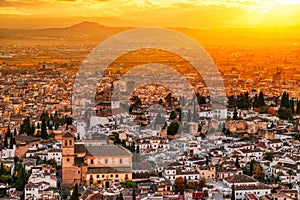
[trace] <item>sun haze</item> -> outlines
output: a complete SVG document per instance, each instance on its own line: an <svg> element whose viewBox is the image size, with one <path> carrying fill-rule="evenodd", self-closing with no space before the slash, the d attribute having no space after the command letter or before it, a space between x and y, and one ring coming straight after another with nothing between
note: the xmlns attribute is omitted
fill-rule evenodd
<svg viewBox="0 0 300 200"><path fill-rule="evenodd" d="M200 1L196 0L121 0L34 0L30 1L16 0L2 0L0 3L0 28L34 28L61 27L74 24L84 20L94 21L109 26L152 26L202 28L237 27L275 27L298 26L300 22L300 0L229 0L225 1L221 0L204 0Z"/></svg>

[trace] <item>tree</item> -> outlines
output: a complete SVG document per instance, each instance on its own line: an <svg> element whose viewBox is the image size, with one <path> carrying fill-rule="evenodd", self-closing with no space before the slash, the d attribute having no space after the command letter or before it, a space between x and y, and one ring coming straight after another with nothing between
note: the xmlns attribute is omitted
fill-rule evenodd
<svg viewBox="0 0 300 200"><path fill-rule="evenodd" d="M259 100L259 107L264 106L265 106L264 95L262 91L259 93L258 102Z"/></svg>
<svg viewBox="0 0 300 200"><path fill-rule="evenodd" d="M170 118L169 116L170 120L175 120L177 117L176 113L173 109L170 114Z"/></svg>
<svg viewBox="0 0 300 200"><path fill-rule="evenodd" d="M15 144L15 139L11 133L10 138L10 143L9 148L12 149L13 149L13 145Z"/></svg>
<svg viewBox="0 0 300 200"><path fill-rule="evenodd" d="M206 104L206 100L205 97L201 96L199 92L196 94L196 95L198 102L198 104Z"/></svg>
<svg viewBox="0 0 300 200"><path fill-rule="evenodd" d="M174 135L178 133L179 127L180 125L178 121L172 121L168 127L167 130L167 134L170 135Z"/></svg>
<svg viewBox="0 0 300 200"><path fill-rule="evenodd" d="M285 108L289 108L289 94L285 92L284 92L282 96L281 101L280 107L282 108L285 107Z"/></svg>
<svg viewBox="0 0 300 200"><path fill-rule="evenodd" d="M191 122L192 116L191 111L192 110L188 109L187 118L187 122Z"/></svg>
<svg viewBox="0 0 300 200"><path fill-rule="evenodd" d="M186 184L186 188L188 189L197 190L201 190L206 184L206 180L204 179L200 179L198 183L197 181L189 182L190 183Z"/></svg>
<svg viewBox="0 0 300 200"><path fill-rule="evenodd" d="M6 132L5 134L4 143L4 147L8 148L8 137Z"/></svg>
<svg viewBox="0 0 300 200"><path fill-rule="evenodd" d="M76 183L71 196L71 200L79 200L78 185L77 183Z"/></svg>
<svg viewBox="0 0 300 200"><path fill-rule="evenodd" d="M227 129L225 134L226 136L230 136L231 134L230 130L228 129Z"/></svg>
<svg viewBox="0 0 300 200"><path fill-rule="evenodd" d="M253 176L254 172L254 162L256 161L252 160L251 159L250 164L249 175L252 176Z"/></svg>
<svg viewBox="0 0 300 200"><path fill-rule="evenodd" d="M268 112L269 107L267 106L261 106L260 109L260 113L263 114L267 114Z"/></svg>
<svg viewBox="0 0 300 200"><path fill-rule="evenodd" d="M41 131L41 138L44 139L48 139L48 133L47 132L45 119L42 120Z"/></svg>
<svg viewBox="0 0 300 200"><path fill-rule="evenodd" d="M37 129L38 129L42 128L40 127L40 123L38 121L37 125Z"/></svg>
<svg viewBox="0 0 300 200"><path fill-rule="evenodd" d="M289 107L292 111L292 114L296 114L295 113L294 101L292 98L289 103Z"/></svg>
<svg viewBox="0 0 300 200"><path fill-rule="evenodd" d="M237 108L235 107L233 115L233 120L238 120L239 118L238 117Z"/></svg>
<svg viewBox="0 0 300 200"><path fill-rule="evenodd" d="M175 180L175 189L177 193L183 193L186 188L185 182L184 178L180 176L179 178L178 176Z"/></svg>
<svg viewBox="0 0 300 200"><path fill-rule="evenodd" d="M22 191L24 189L25 185L27 182L27 174L25 170L25 166L24 168L21 164L20 170L19 168L17 175L18 173L18 177L16 181L16 189L20 191Z"/></svg>
<svg viewBox="0 0 300 200"><path fill-rule="evenodd" d="M163 104L163 100L161 99L160 98L158 104L161 105Z"/></svg>
<svg viewBox="0 0 300 200"><path fill-rule="evenodd" d="M6 133L9 138L11 135L10 125L9 127L8 125Z"/></svg>
<svg viewBox="0 0 300 200"><path fill-rule="evenodd" d="M232 184L232 189L231 200L235 200L235 186L236 185Z"/></svg>
<svg viewBox="0 0 300 200"><path fill-rule="evenodd" d="M203 178L199 180L199 184L198 182L200 188L202 188L206 186L206 180L207 179Z"/></svg>
<svg viewBox="0 0 300 200"><path fill-rule="evenodd" d="M155 125L160 124L164 124L165 123L165 119L162 117L161 113L158 113L155 120Z"/></svg>
<svg viewBox="0 0 300 200"><path fill-rule="evenodd" d="M29 136L30 135L34 135L35 131L35 125L33 123L30 128Z"/></svg>
<svg viewBox="0 0 300 200"><path fill-rule="evenodd" d="M136 190L137 189L133 188L132 200L136 200Z"/></svg>
<svg viewBox="0 0 300 200"><path fill-rule="evenodd" d="M168 94L165 98L165 99L168 104L168 106L172 106L172 95L173 94L169 93Z"/></svg>
<svg viewBox="0 0 300 200"><path fill-rule="evenodd" d="M285 107L280 107L278 110L278 116L280 119L287 120L293 120L293 115L292 110Z"/></svg>
<svg viewBox="0 0 300 200"><path fill-rule="evenodd" d="M236 100L234 96L232 95L228 97L228 107L231 108L236 107Z"/></svg>
<svg viewBox="0 0 300 200"><path fill-rule="evenodd" d="M300 114L300 101L298 99L296 109L296 114Z"/></svg>
<svg viewBox="0 0 300 200"><path fill-rule="evenodd" d="M256 93L254 98L253 105L254 108L259 108L260 106L260 104L259 99L257 94Z"/></svg>
<svg viewBox="0 0 300 200"><path fill-rule="evenodd" d="M117 200L124 200L123 195L124 194L120 193L117 198Z"/></svg>
<svg viewBox="0 0 300 200"><path fill-rule="evenodd" d="M236 157L235 166L235 167L240 168L239 159L240 158Z"/></svg>
<svg viewBox="0 0 300 200"><path fill-rule="evenodd" d="M296 134L294 138L296 140L300 141L300 134Z"/></svg>
<svg viewBox="0 0 300 200"><path fill-rule="evenodd" d="M272 162L273 160L273 156L274 158L273 152L266 152L264 155L265 160L268 160Z"/></svg>
<svg viewBox="0 0 300 200"><path fill-rule="evenodd" d="M254 165L254 178L256 178L258 180L262 181L264 176L263 171L262 173L262 168L260 166L256 165L255 167Z"/></svg>
<svg viewBox="0 0 300 200"><path fill-rule="evenodd" d="M30 119L31 118L27 117L23 120L23 124L22 122L20 129L20 134L25 134L30 135L31 131Z"/></svg>
<svg viewBox="0 0 300 200"><path fill-rule="evenodd" d="M137 185L135 184L137 183L131 180L126 180L122 182L121 181L121 186L125 188L136 188Z"/></svg>
<svg viewBox="0 0 300 200"><path fill-rule="evenodd" d="M193 116L193 120L192 121L196 123L198 123L199 117L198 111L196 105L194 105Z"/></svg>
<svg viewBox="0 0 300 200"><path fill-rule="evenodd" d="M10 170L7 166L2 163L1 162L0 171L0 175L9 175L10 174Z"/></svg>

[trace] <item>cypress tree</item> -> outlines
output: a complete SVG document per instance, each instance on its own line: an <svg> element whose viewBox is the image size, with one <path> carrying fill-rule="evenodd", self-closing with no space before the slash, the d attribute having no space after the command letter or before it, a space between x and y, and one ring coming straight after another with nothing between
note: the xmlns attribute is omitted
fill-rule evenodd
<svg viewBox="0 0 300 200"><path fill-rule="evenodd" d="M259 108L261 106L265 106L264 96L263 92L260 92L259 95Z"/></svg>
<svg viewBox="0 0 300 200"><path fill-rule="evenodd" d="M235 186L236 185L232 184L232 189L231 200L235 200Z"/></svg>
<svg viewBox="0 0 300 200"><path fill-rule="evenodd" d="M235 107L233 115L233 120L238 120L238 115L236 107Z"/></svg>
<svg viewBox="0 0 300 200"><path fill-rule="evenodd" d="M76 183L72 193L71 200L78 200L79 199L78 188L78 184Z"/></svg>
<svg viewBox="0 0 300 200"><path fill-rule="evenodd" d="M300 101L297 101L297 103L296 114L300 114Z"/></svg>
<svg viewBox="0 0 300 200"><path fill-rule="evenodd" d="M249 175L252 176L254 173L254 160L251 160L250 165Z"/></svg>
<svg viewBox="0 0 300 200"><path fill-rule="evenodd" d="M188 109L187 118L187 122L191 122L192 116L191 111L192 110Z"/></svg>
<svg viewBox="0 0 300 200"><path fill-rule="evenodd" d="M232 95L228 97L228 107L232 108L236 106L236 101L234 96Z"/></svg>
<svg viewBox="0 0 300 200"><path fill-rule="evenodd" d="M236 157L235 166L235 167L240 168L239 159L240 158Z"/></svg>
<svg viewBox="0 0 300 200"><path fill-rule="evenodd" d="M133 189L133 193L132 200L136 200L136 192L134 187Z"/></svg>
<svg viewBox="0 0 300 200"><path fill-rule="evenodd" d="M44 139L48 139L48 133L47 132L45 119L42 119L41 132L41 138Z"/></svg>
<svg viewBox="0 0 300 200"><path fill-rule="evenodd" d="M198 123L199 115L198 116L198 111L196 105L194 105L193 116L193 122L194 122Z"/></svg>
<svg viewBox="0 0 300 200"><path fill-rule="evenodd" d="M11 133L10 126L7 127L7 132L6 133L9 138L11 135Z"/></svg>
<svg viewBox="0 0 300 200"><path fill-rule="evenodd" d="M4 167L3 163L1 163L0 172L0 176L3 175L4 175Z"/></svg>
<svg viewBox="0 0 300 200"><path fill-rule="evenodd" d="M22 190L23 190L25 185L27 181L27 175L24 167L22 165L18 172L19 177L18 178L16 182L16 186L17 190L21 191Z"/></svg>
<svg viewBox="0 0 300 200"><path fill-rule="evenodd" d="M289 95L288 93L284 92L281 99L281 103L280 107L283 108L281 107L290 108Z"/></svg>
<svg viewBox="0 0 300 200"><path fill-rule="evenodd" d="M8 148L8 137L6 132L5 134L4 143L4 147Z"/></svg>
<svg viewBox="0 0 300 200"><path fill-rule="evenodd" d="M15 144L15 139L11 133L10 138L10 143L9 148L12 149L13 149L13 145Z"/></svg>
<svg viewBox="0 0 300 200"><path fill-rule="evenodd" d="M258 108L260 104L259 101L259 99L256 93L255 95L253 105L254 108Z"/></svg>
<svg viewBox="0 0 300 200"><path fill-rule="evenodd" d="M170 117L168 117L172 120L174 120L178 117L177 116L174 110L172 110L170 114Z"/></svg>
<svg viewBox="0 0 300 200"><path fill-rule="evenodd" d="M289 105L290 110L291 109L293 114L295 114L294 101L292 98L289 102L290 102Z"/></svg>
<svg viewBox="0 0 300 200"><path fill-rule="evenodd" d="M120 193L117 198L117 200L124 200L123 195L124 194Z"/></svg>

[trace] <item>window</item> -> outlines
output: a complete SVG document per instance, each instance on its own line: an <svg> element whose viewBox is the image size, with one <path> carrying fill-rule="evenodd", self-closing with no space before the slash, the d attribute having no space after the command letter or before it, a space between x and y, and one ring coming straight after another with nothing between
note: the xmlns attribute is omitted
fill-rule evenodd
<svg viewBox="0 0 300 200"><path fill-rule="evenodd" d="M71 147L72 143L72 140L69 140L69 144Z"/></svg>
<svg viewBox="0 0 300 200"><path fill-rule="evenodd" d="M100 178L100 175L97 175L97 178Z"/></svg>
<svg viewBox="0 0 300 200"><path fill-rule="evenodd" d="M68 143L66 139L64 144L66 145L64 146L68 146Z"/></svg>
<svg viewBox="0 0 300 200"><path fill-rule="evenodd" d="M113 175L113 174L111 174L110 176L112 179Z"/></svg>
<svg viewBox="0 0 300 200"><path fill-rule="evenodd" d="M117 175L116 173L115 178L118 178L118 174Z"/></svg>
<svg viewBox="0 0 300 200"><path fill-rule="evenodd" d="M105 159L105 164L108 164L108 159Z"/></svg>
<svg viewBox="0 0 300 200"><path fill-rule="evenodd" d="M71 161L69 160L71 159L67 158L67 162Z"/></svg>
<svg viewBox="0 0 300 200"><path fill-rule="evenodd" d="M106 176L102 175L102 179L103 178Z"/></svg>
<svg viewBox="0 0 300 200"><path fill-rule="evenodd" d="M120 164L122 164L122 158L120 158Z"/></svg>
<svg viewBox="0 0 300 200"><path fill-rule="evenodd" d="M94 160L92 158L91 160L91 164L94 164Z"/></svg>

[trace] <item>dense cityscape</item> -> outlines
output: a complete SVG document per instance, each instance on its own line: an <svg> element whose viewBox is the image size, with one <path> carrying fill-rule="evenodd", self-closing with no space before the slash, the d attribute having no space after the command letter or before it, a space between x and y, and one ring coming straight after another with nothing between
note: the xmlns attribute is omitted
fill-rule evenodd
<svg viewBox="0 0 300 200"><path fill-rule="evenodd" d="M111 54L123 52L120 46L133 46L142 43L137 35L121 44L105 45L105 53L94 56L93 52L102 51L97 48L111 38L115 39L135 29L135 24L115 26L107 26L94 22L80 20L81 22L55 28L24 28L16 23L16 28L7 22L0 22L0 199L7 200L158 200L194 200L300 200L300 46L299 29L294 27L258 28L247 25L236 28L217 26L213 28L182 28L179 22L165 29L192 39L209 58L201 64L215 67L220 78L207 76L207 72L199 71L190 61L205 59L193 53L193 45L185 47L175 46L182 41L167 41L174 49L192 56L184 56L159 48L142 48L127 52L109 62ZM215 80L217 86L224 90L225 102L216 102L210 80ZM0 3L0 15L6 20L16 21L4 12ZM24 16L24 25L32 26L38 22ZM98 66L98 59L108 64L104 70ZM58 2L58 5L74 2L80 5L81 1ZM111 1L101 1L93 4L106 5ZM152 28L149 32L144 42L148 44ZM155 5L149 1L142 9ZM238 1L232 8L247 3ZM95 64L85 72L83 67ZM41 20L47 21L47 15L42 15ZM30 7L31 3L26 2L24 8ZM230 5L218 3L228 9ZM8 0L12 6L17 2ZM183 3L178 6L187 9ZM89 10L88 6L81 10ZM97 21L95 16L91 21Z"/></svg>

